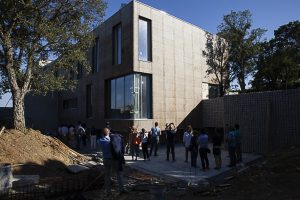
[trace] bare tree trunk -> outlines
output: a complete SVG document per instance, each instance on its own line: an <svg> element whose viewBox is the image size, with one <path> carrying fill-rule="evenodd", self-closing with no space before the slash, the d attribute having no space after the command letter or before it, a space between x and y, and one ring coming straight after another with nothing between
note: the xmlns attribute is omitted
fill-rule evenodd
<svg viewBox="0 0 300 200"><path fill-rule="evenodd" d="M13 122L14 128L20 131L25 132L26 128L25 123L24 106L24 99L25 95L24 95L20 92L14 92L12 93L13 97Z"/></svg>

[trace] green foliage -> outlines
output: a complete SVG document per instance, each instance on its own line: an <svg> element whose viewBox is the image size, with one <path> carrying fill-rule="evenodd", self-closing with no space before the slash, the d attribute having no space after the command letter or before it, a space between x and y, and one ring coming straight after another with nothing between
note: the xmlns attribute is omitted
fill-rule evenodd
<svg viewBox="0 0 300 200"><path fill-rule="evenodd" d="M102 20L106 4L101 0L89 0L85 1L77 0L28 0L24 1L0 0L0 45L2 48L1 52L4 56L6 65L2 69L8 77L12 89L19 89L39 91L46 92L49 90L64 89L63 85L67 86L62 73L55 77L55 73L75 68L74 63L81 62L88 68L88 63L86 59L86 51L91 45L93 38L92 31ZM41 66L41 61L50 61L58 59L54 64ZM14 77L17 84L13 84ZM8 53L12 50L12 56ZM28 88L25 87L29 81Z"/></svg>
<svg viewBox="0 0 300 200"><path fill-rule="evenodd" d="M202 53L206 58L206 62L208 66L207 73L208 74L213 74L213 78L212 79L213 81L218 83L219 87L219 92L220 96L223 96L226 92L226 90L230 87L230 83L232 80L232 74L228 64L228 58L229 46L227 42L222 38L218 36L215 36L209 33L206 33L206 45L205 49Z"/></svg>
<svg viewBox="0 0 300 200"><path fill-rule="evenodd" d="M254 90L269 90L284 89L296 87L300 85L300 21L295 21L281 26L276 30L274 32L274 38L267 42L261 44L263 52L259 57L257 64L257 72L254 77L254 81L252 83Z"/></svg>
<svg viewBox="0 0 300 200"><path fill-rule="evenodd" d="M252 16L249 10L235 12L231 10L231 13L223 17L223 21L219 27L219 35L226 40L229 44L229 64L231 69L233 73L233 77L237 79L242 93L243 91L244 93L246 84L245 82L246 78L254 72L255 62L260 51L260 42L261 38L265 32L265 30L259 28L255 29L251 29L252 23Z"/></svg>

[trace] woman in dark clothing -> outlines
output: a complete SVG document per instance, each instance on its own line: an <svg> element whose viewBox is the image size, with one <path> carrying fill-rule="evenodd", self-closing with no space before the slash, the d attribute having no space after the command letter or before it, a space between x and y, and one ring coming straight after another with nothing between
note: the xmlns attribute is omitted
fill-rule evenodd
<svg viewBox="0 0 300 200"><path fill-rule="evenodd" d="M150 159L148 149L148 143L149 139L148 136L148 132L147 134L144 128L143 128L141 133L140 135L142 144L142 148L144 159L145 162L147 158L150 162Z"/></svg>
<svg viewBox="0 0 300 200"><path fill-rule="evenodd" d="M221 151L222 139L223 141L221 134L222 134L222 130L221 129L217 129L213 138L213 152L215 160L216 167L214 168L217 169L221 169L222 162L221 155Z"/></svg>
<svg viewBox="0 0 300 200"><path fill-rule="evenodd" d="M196 168L197 166L196 162L197 163L198 150L197 135L196 136L194 132L191 132L192 136L191 138L190 149L189 149L191 152L191 166Z"/></svg>

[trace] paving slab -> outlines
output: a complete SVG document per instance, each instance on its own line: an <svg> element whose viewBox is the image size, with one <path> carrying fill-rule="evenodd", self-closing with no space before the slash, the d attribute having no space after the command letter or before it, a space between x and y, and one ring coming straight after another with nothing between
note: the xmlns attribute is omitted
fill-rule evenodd
<svg viewBox="0 0 300 200"><path fill-rule="evenodd" d="M181 145L177 145L175 148L175 154L176 162L166 161L166 149L165 145L161 145L158 152L158 156L152 156L150 161L145 161L142 157L142 151L140 151L140 156L137 161L132 161L131 155L126 155L125 157L127 165L135 169L143 171L163 178L167 178L180 181L185 181L189 183L201 183L206 184L208 179L209 179L230 171L234 168L227 167L230 162L227 151L222 151L222 168L219 170L215 170L215 164L214 157L212 153L208 154L210 169L206 171L202 171L201 164L200 156L198 154L197 163L198 168L191 167L189 154L189 162L185 164L185 148ZM256 154L243 153L243 163L240 165L245 165L250 162L254 161L262 157Z"/></svg>

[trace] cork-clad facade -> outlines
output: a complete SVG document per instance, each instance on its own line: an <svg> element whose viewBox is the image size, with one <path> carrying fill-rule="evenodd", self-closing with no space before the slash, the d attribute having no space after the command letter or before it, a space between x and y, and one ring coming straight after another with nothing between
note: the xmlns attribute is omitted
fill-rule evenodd
<svg viewBox="0 0 300 200"><path fill-rule="evenodd" d="M128 126L135 125L139 128L150 129L156 121L163 127L165 123L173 122L177 125L181 124L195 107L207 96L212 79L206 73L207 67L206 60L202 53L205 48L206 38L206 31L196 26L175 17L165 12L136 1L131 2L122 6L119 11L102 23L99 27L94 30L95 38L95 46L88 52L92 67L91 71L87 76L78 65L78 88L72 92L59 92L57 99L58 123L73 124L80 120L90 127L102 128L108 120L114 130L128 130Z"/></svg>

